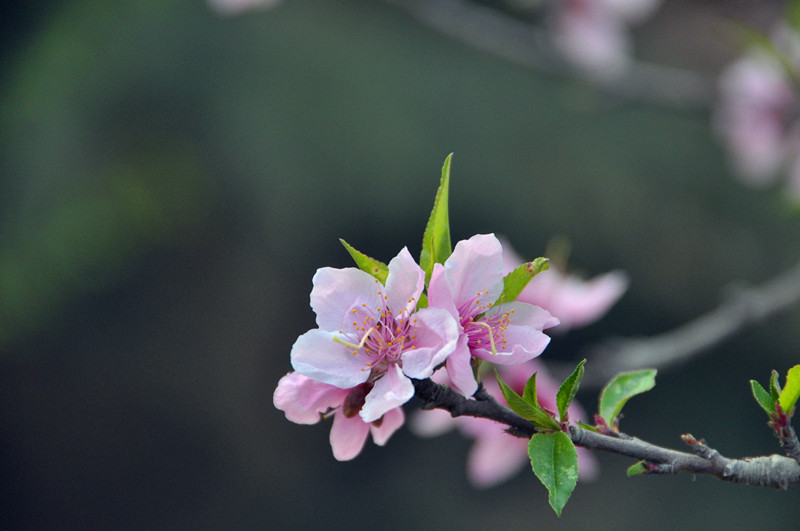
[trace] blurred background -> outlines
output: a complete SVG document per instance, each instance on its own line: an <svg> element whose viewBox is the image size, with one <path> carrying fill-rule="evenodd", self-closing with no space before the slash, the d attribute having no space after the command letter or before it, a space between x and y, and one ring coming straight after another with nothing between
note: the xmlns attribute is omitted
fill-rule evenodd
<svg viewBox="0 0 800 531"><path fill-rule="evenodd" d="M546 492L530 472L487 492L473 489L466 481L464 463L470 443L455 433L426 441L401 430L381 449L370 442L354 462L335 462L328 441L329 424L296 426L271 404L274 387L290 368L289 353L295 337L316 325L307 301L316 268L352 265L338 238L386 262L406 244L416 256L446 154L454 152L450 209L454 240L489 231L504 234L527 259L542 255L554 236L570 239L570 268L591 275L622 268L632 281L628 292L601 323L554 338L544 357L577 362L585 348L610 336L646 336L669 330L716 307L731 284L765 282L799 260L800 222L775 189L751 190L734 179L711 127L711 109L700 105L685 109L619 98L577 78L525 68L440 34L394 4L372 1L291 0L269 9L226 18L200 0L8 2L2 9L0 68L0 529L470 529L522 527L748 528L768 522L778 529L796 523L797 489L777 493L688 476L624 478L629 459L600 454L600 479L579 485L559 520L548 506ZM652 442L679 449L681 433L694 433L730 457L780 452L747 384L798 363L800 311L793 309L658 377L658 387L628 404L622 429ZM719 28L729 19L764 28L781 14L782 1L668 1L651 20L633 30L638 52L645 59L713 75L738 54L737 42ZM595 406L595 392L578 395L588 410Z"/></svg>

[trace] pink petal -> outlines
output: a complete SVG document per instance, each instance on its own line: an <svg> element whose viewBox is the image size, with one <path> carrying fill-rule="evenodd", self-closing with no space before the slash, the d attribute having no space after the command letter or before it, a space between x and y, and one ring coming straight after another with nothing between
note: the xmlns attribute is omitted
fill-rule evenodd
<svg viewBox="0 0 800 531"><path fill-rule="evenodd" d="M493 303L500 295L503 289L502 272L503 268L502 247L498 239L492 234L486 235L476 235L467 240L458 241L451 255L445 262L444 266L447 272L453 299L457 305L463 304L485 289L488 293L480 295L481 304Z"/></svg>
<svg viewBox="0 0 800 531"><path fill-rule="evenodd" d="M439 308L426 308L417 312L413 317L418 321L413 333L417 336L414 340L414 348L403 351L402 360L403 371L407 376L418 379L429 378L437 366L444 362L456 347L459 337L459 326L453 317L446 311Z"/></svg>
<svg viewBox="0 0 800 531"><path fill-rule="evenodd" d="M330 442L333 452L334 457L340 461L350 460L357 456L363 448L365 442L369 431L369 426L358 415L348 418L340 411L335 414L330 433Z"/></svg>
<svg viewBox="0 0 800 531"><path fill-rule="evenodd" d="M373 388L367 395L363 406L359 414L362 420L367 423L376 421L389 411L404 404L414 396L414 387L410 379L405 376L398 365L394 364L389 366L386 373L376 381Z"/></svg>
<svg viewBox="0 0 800 531"><path fill-rule="evenodd" d="M449 312L456 320L460 320L460 318L449 279L448 273L443 265L436 263L434 266L427 292L429 307L441 308Z"/></svg>
<svg viewBox="0 0 800 531"><path fill-rule="evenodd" d="M487 433L483 436L477 438L470 450L467 463L467 473L470 481L476 488L488 488L496 485L510 478L522 469L528 461L527 450L527 439L523 439L509 435L503 432L503 427L491 421L492 427L487 426Z"/></svg>
<svg viewBox="0 0 800 531"><path fill-rule="evenodd" d="M342 329L351 319L348 312L353 308L366 304L368 308L376 310L383 307L383 301L378 291L382 289L381 283L368 274L355 268L336 269L332 268L319 268L313 278L313 286L310 298L312 308L316 314L316 320L320 329L331 331Z"/></svg>
<svg viewBox="0 0 800 531"><path fill-rule="evenodd" d="M380 423L374 423L370 424L370 430L373 440L377 445L381 446L385 445L388 440L394 432L402 426L405 421L405 415L402 408L396 408L387 412L383 417Z"/></svg>
<svg viewBox="0 0 800 531"><path fill-rule="evenodd" d="M307 377L295 372L291 372L281 378L273 396L273 402L275 407L285 412L286 418L293 422L301 424L314 424L320 420L320 414L325 412L331 408L341 405L348 391L337 387L312 380Z"/></svg>
<svg viewBox="0 0 800 531"><path fill-rule="evenodd" d="M468 397L473 395L477 389L477 383L471 362L472 356L468 344L469 337L463 333L455 350L447 359L446 366L447 373L451 382L450 384L455 390Z"/></svg>
<svg viewBox="0 0 800 531"><path fill-rule="evenodd" d="M291 362L295 371L312 379L345 389L352 388L365 381L369 375L369 371L364 370L365 363L346 346L332 341L338 334L317 329L313 329L300 336L292 347L291 356Z"/></svg>
<svg viewBox="0 0 800 531"><path fill-rule="evenodd" d="M412 257L407 248L404 247L398 255L388 263L389 272L386 282L385 294L387 298L387 305L394 313L397 318L414 310L424 287L425 273Z"/></svg>
<svg viewBox="0 0 800 531"><path fill-rule="evenodd" d="M415 412L410 419L409 428L415 435L422 437L432 437L441 435L453 429L457 426L457 420L451 416L449 412L441 409L434 409L432 410L420 410Z"/></svg>

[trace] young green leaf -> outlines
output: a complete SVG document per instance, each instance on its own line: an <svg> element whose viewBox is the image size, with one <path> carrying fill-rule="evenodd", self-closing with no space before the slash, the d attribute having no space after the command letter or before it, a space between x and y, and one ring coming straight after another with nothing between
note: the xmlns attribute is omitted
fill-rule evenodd
<svg viewBox="0 0 800 531"><path fill-rule="evenodd" d="M647 473L648 471L644 464L644 461L640 461L635 464L630 466L627 470L627 477L631 477Z"/></svg>
<svg viewBox="0 0 800 531"><path fill-rule="evenodd" d="M528 403L533 405L538 406L538 397L536 389L536 378L537 374L535 371L528 380L524 388L522 398Z"/></svg>
<svg viewBox="0 0 800 531"><path fill-rule="evenodd" d="M510 409L519 415L531 421L537 429L548 431L560 431L561 427L557 421L540 406L536 400L531 401L527 398L519 395L512 389L495 373L503 395ZM535 373L529 380L524 392L527 396L531 387L535 397Z"/></svg>
<svg viewBox="0 0 800 531"><path fill-rule="evenodd" d="M559 518L563 508L567 502L577 483L578 474L577 451L569 436L562 431L551 433L538 433L533 435L529 443L528 452L533 472L547 489L549 493L549 503Z"/></svg>
<svg viewBox="0 0 800 531"><path fill-rule="evenodd" d="M776 414L775 406L771 396L756 380L750 380L753 396L761 408L771 417Z"/></svg>
<svg viewBox="0 0 800 531"><path fill-rule="evenodd" d="M530 262L523 263L504 277L504 289L498 300L504 302L511 302L515 300L530 281L539 273L549 268L549 258L539 257Z"/></svg>
<svg viewBox="0 0 800 531"><path fill-rule="evenodd" d="M773 402L778 402L782 390L779 381L779 375L776 370L772 370L769 384L770 388L770 394L772 398Z"/></svg>
<svg viewBox="0 0 800 531"><path fill-rule="evenodd" d="M354 260L359 269L371 275L377 279L383 284L385 284L388 273L388 266L381 262L368 256L352 247L348 242L340 238L340 241L345 248Z"/></svg>
<svg viewBox="0 0 800 531"><path fill-rule="evenodd" d="M618 374L605 386L601 392L599 404L599 415L611 426L627 401L634 396L650 390L655 386L655 381L656 369L646 369L644 370L627 372Z"/></svg>
<svg viewBox="0 0 800 531"><path fill-rule="evenodd" d="M784 387L779 396L779 403L783 412L789 415L800 397L800 365L796 365L788 371Z"/></svg>
<svg viewBox="0 0 800 531"><path fill-rule="evenodd" d="M435 263L443 263L450 255L452 251L449 223L448 201L449 193L449 181L452 152L445 160L442 170L441 180L435 199L433 208L424 233L420 258L420 265L426 274L426 285L430 279Z"/></svg>
<svg viewBox="0 0 800 531"><path fill-rule="evenodd" d="M568 419L568 409L578 390L582 379L584 375L584 365L586 361L584 358L578 365L571 375L563 382L558 391L556 396L556 400L560 421L565 423Z"/></svg>

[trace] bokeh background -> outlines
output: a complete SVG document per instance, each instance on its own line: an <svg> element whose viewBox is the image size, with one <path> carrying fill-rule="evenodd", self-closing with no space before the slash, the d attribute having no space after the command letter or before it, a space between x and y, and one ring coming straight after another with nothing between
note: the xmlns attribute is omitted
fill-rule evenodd
<svg viewBox="0 0 800 531"><path fill-rule="evenodd" d="M0 68L0 527L4 529L343 529L630 528L791 528L796 521L797 491L776 492L728 484L702 476L624 478L630 460L599 454L603 475L593 483L580 484L559 520L548 507L546 492L529 472L488 492L470 488L463 469L469 443L456 433L427 441L399 431L383 449L370 443L356 460L341 464L331 457L327 425L297 426L271 405L277 380L290 369L289 352L294 339L315 324L307 300L317 267L351 265L339 239L386 261L406 244L416 254L445 156L454 151L450 221L456 240L484 231L505 234L526 257L539 256L557 235L571 241L570 267L589 275L624 268L632 280L628 293L602 322L554 339L545 357L576 362L587 347L607 337L649 335L668 330L715 307L732 284L764 282L799 260L800 222L774 189L754 191L735 181L710 126L710 109L684 110L623 100L568 76L531 71L437 34L394 6L374 1L291 0L272 10L220 18L202 0L10 2L2 10ZM653 442L679 448L681 433L692 432L731 457L779 452L749 391L748 379L767 381L770 369L785 370L798 361L800 311L791 310L672 371L661 371L656 389L628 403L622 429ZM736 54L735 40L721 38L719 21L732 18L762 26L779 12L782 2L672 2L634 35L645 58L713 74ZM579 394L588 409L595 405L594 393Z"/></svg>

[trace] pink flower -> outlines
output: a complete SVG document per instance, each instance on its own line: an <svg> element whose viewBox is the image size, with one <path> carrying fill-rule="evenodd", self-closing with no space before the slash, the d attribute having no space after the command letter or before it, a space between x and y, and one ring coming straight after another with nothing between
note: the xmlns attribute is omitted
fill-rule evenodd
<svg viewBox="0 0 800 531"><path fill-rule="evenodd" d="M335 386L315 381L295 372L290 372L281 379L274 393L273 400L275 407L285 412L287 419L298 424L315 424L322 418L334 415L330 436L330 441L335 459L342 461L353 459L362 450L368 434L371 433L375 443L381 446L385 444L393 433L404 423L405 418L402 408L395 408L388 411L377 421L366 423L360 417L357 410L348 404L348 396L352 395L351 390L341 389Z"/></svg>
<svg viewBox="0 0 800 531"><path fill-rule="evenodd" d="M758 48L750 49L746 55L726 68L720 76L720 101L714 117L717 131L727 146L733 168L744 181L752 185L766 185L772 183L782 171L789 175L789 189L800 196L800 127L797 110L800 100L788 73L777 54L784 54L784 59L795 68L800 67L800 34L787 26L780 26L772 37L775 51Z"/></svg>
<svg viewBox="0 0 800 531"><path fill-rule="evenodd" d="M612 77L621 73L628 67L631 59L633 46L629 34L628 26L642 21L653 13L661 0L560 0L553 29L556 44L567 59L580 68L590 74L602 77Z"/></svg>
<svg viewBox="0 0 800 531"><path fill-rule="evenodd" d="M467 473L469 481L476 487L487 488L495 486L507 480L530 464L527 452L528 439L512 436L505 432L507 426L488 419L472 417L461 417L453 418L444 410L418 411L411 419L410 428L415 434L422 436L436 436L457 427L463 435L475 439L467 459ZM498 371L505 382L521 395L527 380L533 372L537 372L537 397L541 406L556 411L555 397L558 387L546 371L540 360L536 359L518 365L500 367ZM589 481L597 475L597 462L588 450L578 447L579 477ZM496 378L492 375L483 380L486 390L501 403L505 404ZM586 420L586 416L579 404L573 401L569 409L570 420ZM440 383L446 383L446 378L439 370L433 378Z"/></svg>
<svg viewBox="0 0 800 531"><path fill-rule="evenodd" d="M612 271L586 281L576 276L564 274L551 263L550 269L539 273L525 288L516 300L543 307L561 321L557 329L562 333L570 328L585 326L597 320L609 310L627 290L628 277L622 271ZM504 246L504 272L509 272L524 262L506 242Z"/></svg>
<svg viewBox="0 0 800 531"><path fill-rule="evenodd" d="M388 275L385 286L368 274L356 268L322 268L314 275L311 296L311 305L316 314L318 327L300 336L292 347L291 358L294 371L316 381L348 391L344 402L359 414L363 423L373 423L414 396L414 388L410 378L421 379L430 377L436 367L444 362L455 349L459 333L458 324L447 311L435 308L415 309L424 285L424 272L414 261L405 247L388 265Z"/></svg>
<svg viewBox="0 0 800 531"><path fill-rule="evenodd" d="M501 244L495 235L475 235L468 240L458 242L449 258L443 264L435 264L428 287L428 299L431 308L443 308L460 323L461 334L455 349L447 359L446 365L448 374L455 388L467 396L473 395L477 386L472 367L472 356L501 365L522 363L540 355L551 339L541 331L556 325L559 321L546 311L530 304L515 302L494 304L503 292L503 253Z"/></svg>

